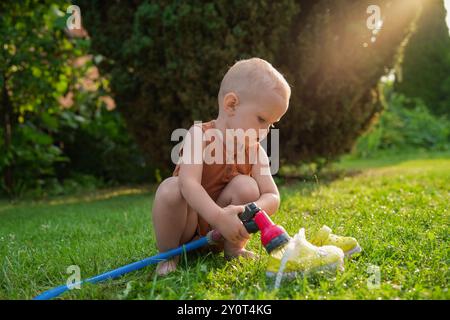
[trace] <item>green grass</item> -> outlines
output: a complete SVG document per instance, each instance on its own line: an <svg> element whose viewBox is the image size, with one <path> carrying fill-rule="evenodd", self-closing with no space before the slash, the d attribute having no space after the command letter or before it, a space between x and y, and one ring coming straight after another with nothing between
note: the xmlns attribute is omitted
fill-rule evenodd
<svg viewBox="0 0 450 320"><path fill-rule="evenodd" d="M392 165L411 160L439 159L446 158L450 158L450 151L435 151L431 152L426 150L387 150L383 151L379 151L374 155L367 158L361 158L350 154L342 157L341 160L333 165L333 168L347 170L345 169L356 170L370 168L374 168Z"/></svg>
<svg viewBox="0 0 450 320"><path fill-rule="evenodd" d="M450 159L437 158L377 163L359 162L359 173L340 177L333 181L320 179L315 182L292 182L280 187L282 202L280 210L272 219L283 226L292 235L305 226L307 235L324 224L330 226L337 234L356 236L364 250L362 254L345 262L345 271L334 276L318 275L283 283L281 289L272 291L272 285L265 277L266 256L262 249L257 236L252 237L249 247L263 255L259 261L225 261L222 255L191 254L184 256L177 271L166 278L155 277L155 266L151 266L118 279L95 285L84 285L81 290L73 290L63 295L63 299L334 299L449 299L448 287L449 271L449 218L448 214L450 170ZM83 279L156 254L150 214L153 194L150 189L121 189L98 192L88 196L67 197L38 202L0 203L0 299L29 299L42 291L64 283L69 275L65 272L69 265L79 265ZM370 266L379 266L381 282L379 288L369 288L367 284L371 280ZM340 163L341 168L352 169L352 164Z"/></svg>

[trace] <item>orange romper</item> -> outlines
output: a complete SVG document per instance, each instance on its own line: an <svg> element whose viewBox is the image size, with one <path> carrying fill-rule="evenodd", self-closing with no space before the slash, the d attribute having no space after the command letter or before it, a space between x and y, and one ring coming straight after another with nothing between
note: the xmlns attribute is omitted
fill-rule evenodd
<svg viewBox="0 0 450 320"><path fill-rule="evenodd" d="M216 163L208 164L203 161L203 167L201 184L212 199L216 202L222 191L233 178L238 175L247 175L251 176L252 166L249 162L248 147L245 150L245 164L237 164L235 160L234 163L226 163L220 164ZM211 226L199 214L198 217L197 234L193 239L197 238L200 236L204 236L211 230ZM208 129L215 128L215 123L213 119L212 121L201 123L203 132L204 132ZM179 170L180 168L178 163L173 171L173 176L178 176ZM223 155L224 163L226 158L226 148L224 144L223 151ZM207 140L206 145L212 142ZM180 152L181 155L182 150Z"/></svg>

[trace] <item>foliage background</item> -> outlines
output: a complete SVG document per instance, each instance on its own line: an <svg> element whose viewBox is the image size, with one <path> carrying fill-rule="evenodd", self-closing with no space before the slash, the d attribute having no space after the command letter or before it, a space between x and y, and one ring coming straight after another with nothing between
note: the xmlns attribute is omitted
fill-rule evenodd
<svg viewBox="0 0 450 320"><path fill-rule="evenodd" d="M267 59L284 74L292 86L291 108L280 124L282 165L313 163L317 170L345 153L355 157L368 157L381 152L413 152L417 150L448 150L449 141L450 37L444 19L446 13L442 1L409 0L379 1L384 22L373 43L369 40L374 35L366 26L368 1L286 0L276 2L258 1L224 1L183 3L176 1L75 1L81 8L84 28L80 34L67 32L66 26L68 1L29 1L0 3L0 26L0 147L1 195L11 197L56 195L113 185L157 182L173 170L169 157L171 148L170 135L174 128L188 128L194 120L207 120L216 117L218 85L226 69L238 59L257 56Z"/></svg>
<svg viewBox="0 0 450 320"><path fill-rule="evenodd" d="M269 61L284 73L292 87L291 108L279 125L282 142L280 151L282 163L297 163L301 161L328 161L350 150L358 136L368 128L381 109L377 87L380 77L396 64L398 52L406 42L420 13L421 0L377 1L383 13L383 26L374 43L369 42L372 34L366 25L366 10L372 1L304 1L285 0L276 2L260 1L219 1L186 3L170 1L105 2L107 1L79 1L81 7L85 8L84 22L92 37L92 51L106 57L100 66L101 72L111 77L111 89L130 130L142 150L147 162L169 173L173 167L170 160L171 144L167 143L173 130L182 127L187 128L196 120L209 120L217 115L217 93L220 82L228 67L239 59L258 56Z"/></svg>

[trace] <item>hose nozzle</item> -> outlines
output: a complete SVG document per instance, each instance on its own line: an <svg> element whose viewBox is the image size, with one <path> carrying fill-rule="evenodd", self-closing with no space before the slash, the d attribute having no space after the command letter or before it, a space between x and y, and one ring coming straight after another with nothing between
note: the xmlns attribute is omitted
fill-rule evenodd
<svg viewBox="0 0 450 320"><path fill-rule="evenodd" d="M290 239L290 237L283 227L274 224L268 215L254 203L251 203L245 206L245 211L238 216L242 221L244 225L249 233L254 233L261 230L261 241L266 250L269 254L273 251L285 245Z"/></svg>

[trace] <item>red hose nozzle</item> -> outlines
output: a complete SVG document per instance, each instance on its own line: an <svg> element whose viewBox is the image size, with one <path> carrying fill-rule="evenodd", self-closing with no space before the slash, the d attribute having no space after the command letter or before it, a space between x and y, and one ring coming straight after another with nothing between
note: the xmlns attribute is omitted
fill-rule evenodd
<svg viewBox="0 0 450 320"><path fill-rule="evenodd" d="M286 231L282 227L275 224L273 222L267 214L254 203L251 203L245 206L245 211L239 215L240 219L243 221L244 225L249 233L253 233L261 230L261 241L268 253L282 246L289 241L290 238Z"/></svg>
<svg viewBox="0 0 450 320"><path fill-rule="evenodd" d="M254 220L256 224L261 232L261 241L267 252L269 253L278 248L285 245L290 239L288 234L283 227L276 225L264 211L260 209L255 215Z"/></svg>
<svg viewBox="0 0 450 320"><path fill-rule="evenodd" d="M269 254L274 250L284 246L290 239L290 237L283 227L274 224L266 212L261 209L254 203L251 203L245 206L245 211L238 215L243 223L248 233L254 233L260 230L261 234L261 241L266 250ZM211 244L216 244L223 239L222 235L216 230L214 230L208 234L208 242Z"/></svg>

